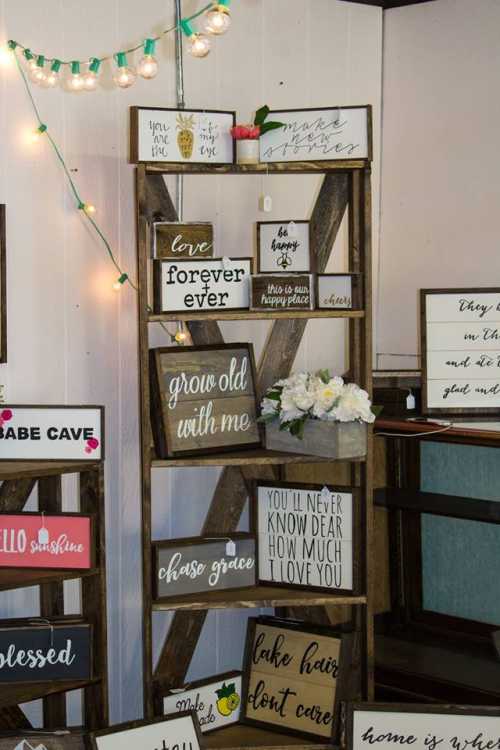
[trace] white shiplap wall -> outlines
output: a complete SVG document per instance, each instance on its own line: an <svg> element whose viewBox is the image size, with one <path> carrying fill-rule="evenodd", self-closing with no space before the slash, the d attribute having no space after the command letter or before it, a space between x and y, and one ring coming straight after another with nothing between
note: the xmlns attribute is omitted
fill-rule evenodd
<svg viewBox="0 0 500 750"><path fill-rule="evenodd" d="M7 399L14 402L101 403L106 405L107 431L106 461L109 649L111 708L113 722L141 716L141 673L140 512L135 296L127 287L118 295L110 290L116 274L104 251L76 210L62 172L47 144L27 145L26 134L35 125L25 91L15 70L0 73L0 200L8 205L9 362L0 368ZM266 102L275 107L299 107L373 103L375 142L374 183L375 241L377 237L381 75L381 12L377 8L331 0L234 0L232 29L206 60L185 59L186 99L187 106L236 109L240 120L248 120L256 107ZM128 105L175 106L173 44L171 38L159 45L160 75L152 82L140 81L129 91L115 91L109 70L104 71L102 88L94 94L35 90L43 118L61 145L85 200L96 203L100 222L126 270L135 275L135 246L133 168L127 163ZM44 0L0 0L0 38L13 38L48 55L84 58L122 48L171 24L173 1L161 0L138 3L127 0ZM185 219L212 220L216 226L218 251L227 255L248 255L253 245L253 223L259 218L258 197L264 191L273 195L273 213L265 218L308 218L319 183L317 176L233 177L186 179ZM200 528L218 471L209 469L154 472L155 536L196 534ZM245 616L236 611L211 615L191 669L191 678L240 666ZM315 320L300 351L296 366L344 368L343 327ZM36 612L36 599L33 590L0 595L0 616ZM253 340L259 355L268 324L240 322L223 326L229 340ZM341 271L345 255L345 231L338 239L333 266ZM185 16L202 6L201 0L183 0ZM163 634L167 619L160 615L155 630ZM160 333L154 333L153 343L164 343Z"/></svg>

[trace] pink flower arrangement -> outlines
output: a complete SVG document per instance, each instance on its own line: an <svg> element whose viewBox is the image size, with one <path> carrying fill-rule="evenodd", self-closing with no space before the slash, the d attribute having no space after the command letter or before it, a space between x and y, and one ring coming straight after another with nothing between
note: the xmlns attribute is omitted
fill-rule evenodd
<svg viewBox="0 0 500 750"><path fill-rule="evenodd" d="M9 409L4 409L0 414L0 426L1 428L6 421L10 421L13 415L11 410Z"/></svg>
<svg viewBox="0 0 500 750"><path fill-rule="evenodd" d="M237 125L230 129L231 134L234 140L249 140L247 139L255 140L260 137L260 127L257 125L247 124L249 125Z"/></svg>
<svg viewBox="0 0 500 750"><path fill-rule="evenodd" d="M97 449L99 445L99 440L96 438L89 438L86 443L85 452L89 455L92 451Z"/></svg>

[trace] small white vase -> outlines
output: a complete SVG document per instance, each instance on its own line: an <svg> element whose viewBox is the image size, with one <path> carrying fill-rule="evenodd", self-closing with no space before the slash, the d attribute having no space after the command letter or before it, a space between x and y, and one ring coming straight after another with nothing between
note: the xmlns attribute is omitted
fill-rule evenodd
<svg viewBox="0 0 500 750"><path fill-rule="evenodd" d="M237 157L237 163L243 165L259 164L259 139L241 139L236 141Z"/></svg>

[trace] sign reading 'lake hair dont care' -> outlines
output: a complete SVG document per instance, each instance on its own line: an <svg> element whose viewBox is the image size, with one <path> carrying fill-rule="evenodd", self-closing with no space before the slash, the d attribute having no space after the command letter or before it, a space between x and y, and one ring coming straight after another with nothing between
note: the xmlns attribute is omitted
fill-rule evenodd
<svg viewBox="0 0 500 750"><path fill-rule="evenodd" d="M131 107L130 158L132 163L151 162L230 164L234 162L234 144L230 131L235 123L235 113L228 111Z"/></svg>
<svg viewBox="0 0 500 750"><path fill-rule="evenodd" d="M92 554L91 517L77 514L61 514L52 516L44 514L23 512L19 514L0 514L0 567L90 569Z"/></svg>
<svg viewBox="0 0 500 750"><path fill-rule="evenodd" d="M421 290L422 323L423 399L423 411L429 413L491 413L500 409L500 289L480 288L472 289Z"/></svg>
<svg viewBox="0 0 500 750"><path fill-rule="evenodd" d="M253 349L250 344L230 344L214 346L188 347L168 347L151 350L152 420L153 432L158 456L164 458L171 456L260 446L261 440L257 417Z"/></svg>
<svg viewBox="0 0 500 750"><path fill-rule="evenodd" d="M104 456L104 408L97 406L44 406L0 405L0 460L101 460Z"/></svg>

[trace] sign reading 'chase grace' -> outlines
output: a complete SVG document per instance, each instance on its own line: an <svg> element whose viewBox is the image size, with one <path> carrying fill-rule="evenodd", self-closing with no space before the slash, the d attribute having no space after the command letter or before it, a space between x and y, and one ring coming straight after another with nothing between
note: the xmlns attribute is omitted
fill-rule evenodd
<svg viewBox="0 0 500 750"><path fill-rule="evenodd" d="M74 681L91 678L91 626L86 624L64 625L45 625L0 628L0 683L20 683L69 680Z"/></svg>
<svg viewBox="0 0 500 750"><path fill-rule="evenodd" d="M44 406L0 405L0 460L74 460L95 461L104 458L104 408L99 406Z"/></svg>
<svg viewBox="0 0 500 750"><path fill-rule="evenodd" d="M78 514L61 514L52 516L44 514L23 512L19 514L0 514L0 567L89 569L91 565L92 544L91 539L91 517Z"/></svg>

